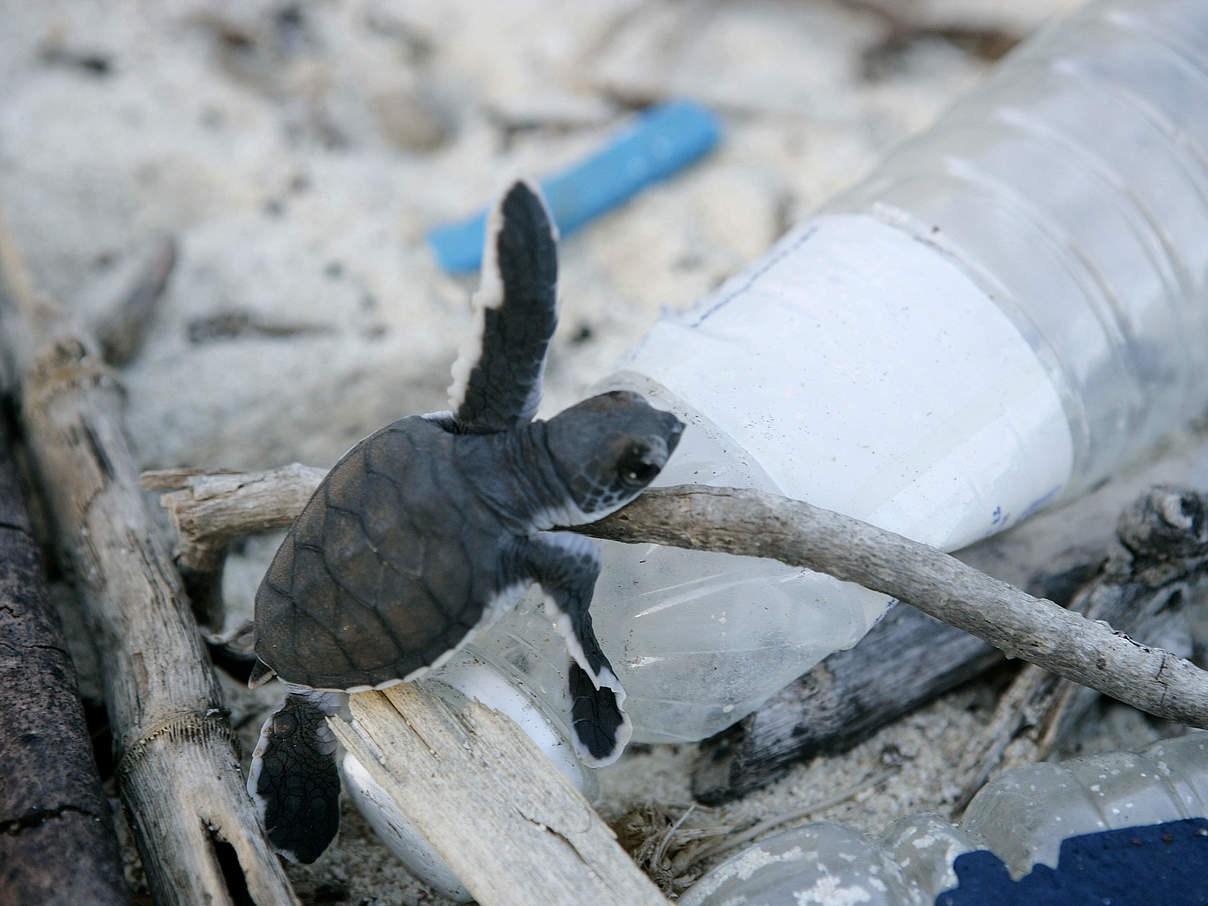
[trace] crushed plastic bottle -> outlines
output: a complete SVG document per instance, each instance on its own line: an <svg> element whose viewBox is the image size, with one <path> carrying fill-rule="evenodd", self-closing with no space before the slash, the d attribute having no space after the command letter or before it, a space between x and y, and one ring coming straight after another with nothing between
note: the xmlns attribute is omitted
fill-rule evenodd
<svg viewBox="0 0 1208 906"><path fill-rule="evenodd" d="M942 892L958 890L977 866L997 867L1004 877L995 881L1005 887L1031 872L1045 891L1061 890L1061 870L1073 841L1094 834L1168 823L1170 828L1157 834L1163 843L1174 843L1175 822L1208 817L1208 731L1158 742L1138 754L1120 752L1015 768L987 784L973 799L958 827L930 814L899 818L875 842L840 824L818 821L769 836L712 869L678 899L679 906L805 906L809 904L858 903L866 906L930 906ZM1192 894L1204 896L1203 871L1208 870L1208 823L1201 821L1178 828L1191 839L1194 862L1183 868L1201 871ZM1117 877L1097 878L1085 866L1073 868L1079 883L1110 891L1121 883ZM1139 831L1126 837L1126 845L1140 847L1145 835ZM1147 853L1143 852L1139 872L1144 885ZM1058 897L1044 902L1092 902ZM964 854L976 852L983 858L971 859ZM1146 898L1145 903L1175 901ZM1037 902L1018 897L1009 902Z"/></svg>
<svg viewBox="0 0 1208 906"><path fill-rule="evenodd" d="M1201 731L1154 744L1139 753L1118 752L1070 760L1063 763L1040 763L1010 770L987 784L971 802L962 819L961 829L983 841L984 846L1001 858L1013 875L1022 875L1038 862L1055 867L1063 838L1103 830L1144 825L1184 818L1208 817L1208 732Z"/></svg>
<svg viewBox="0 0 1208 906"><path fill-rule="evenodd" d="M658 484L694 483L756 487L837 510L947 550L955 549L1005 528L1109 474L1208 405L1208 144L1208 4L1191 0L1113 0L1095 3L1025 43L977 90L922 136L897 149L869 178L786 235L766 255L688 311L666 315L602 386L635 388L691 425ZM890 604L886 596L775 562L639 545L608 544L592 610L596 630L628 693L635 741L681 741L703 739L738 720L829 653L856 643ZM488 663L547 702L561 702L565 651L533 597L465 652L467 662Z"/></svg>

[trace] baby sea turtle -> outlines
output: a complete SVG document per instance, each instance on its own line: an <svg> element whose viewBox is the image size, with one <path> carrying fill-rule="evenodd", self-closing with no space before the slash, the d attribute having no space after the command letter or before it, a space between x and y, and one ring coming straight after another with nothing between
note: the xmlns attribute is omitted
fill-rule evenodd
<svg viewBox="0 0 1208 906"><path fill-rule="evenodd" d="M255 602L255 686L277 675L291 691L261 731L248 783L275 846L298 861L311 862L325 849L337 830L339 785L333 736L324 719L342 702L341 693L379 688L422 677L504 613L532 582L541 584L548 612L569 644L569 710L576 751L591 766L616 760L631 734L623 690L594 633L588 608L601 564L597 546L581 535L549 529L595 521L634 499L660 471L679 441L684 426L674 415L654 409L633 392L610 392L587 399L547 421L533 420L548 346L556 324L556 230L535 188L521 180L510 187L488 218L480 289L473 301L478 332L454 365L449 411L401 419L358 442L332 469L290 529L260 585Z"/></svg>

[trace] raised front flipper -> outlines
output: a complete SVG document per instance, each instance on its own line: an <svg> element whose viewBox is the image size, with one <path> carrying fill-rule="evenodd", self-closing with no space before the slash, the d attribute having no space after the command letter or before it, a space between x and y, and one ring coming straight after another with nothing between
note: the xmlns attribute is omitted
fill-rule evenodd
<svg viewBox="0 0 1208 906"><path fill-rule="evenodd" d="M336 741L324 718L335 712L341 695L329 692L303 691L288 694L282 706L264 724L252 761L247 787L264 821L270 842L287 857L302 863L312 863L330 844L338 831L340 781L335 759Z"/></svg>
<svg viewBox="0 0 1208 906"><path fill-rule="evenodd" d="M473 298L476 327L454 364L449 406L460 429L474 433L490 433L509 429L532 418L537 408L547 348L556 325L557 233L551 218L534 186L521 180L512 185L488 217L480 288Z"/></svg>
<svg viewBox="0 0 1208 906"><path fill-rule="evenodd" d="M625 694L594 633L589 607L600 566L600 556L597 546L586 538L572 533L559 532L541 534L518 540L512 552L511 568L517 579L538 581L546 595L546 610L566 640L571 659L569 666L569 710L576 752L587 765L597 767L612 763L618 758L632 734L632 724L622 708Z"/></svg>

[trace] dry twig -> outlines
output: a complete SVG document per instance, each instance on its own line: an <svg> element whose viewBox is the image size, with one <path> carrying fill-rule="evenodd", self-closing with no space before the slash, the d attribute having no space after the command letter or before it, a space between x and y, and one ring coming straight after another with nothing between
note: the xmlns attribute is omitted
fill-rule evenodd
<svg viewBox="0 0 1208 906"><path fill-rule="evenodd" d="M752 490L696 486L651 489L633 503L603 520L574 529L592 536L630 543L651 543L774 559L851 581L896 598L980 638L1012 657L1023 659L1159 717L1208 729L1208 673L1169 652L1139 644L1125 635L991 577L935 549L855 519L801 502ZM226 476L232 490L220 507L212 498L207 505L209 524L198 528L203 537L221 537L227 512L240 512L239 486L256 483L262 493L278 493L305 498L315 485L278 476L276 492L264 486L265 475ZM196 524L196 508L187 489L165 496L164 503L177 527ZM280 510L261 529L289 524ZM145 480L161 488L164 484L154 473ZM192 486L205 480L195 475L186 482Z"/></svg>
<svg viewBox="0 0 1208 906"><path fill-rule="evenodd" d="M667 806L648 803L625 814L614 823L624 836L627 848L637 863L667 892L681 892L702 876L710 864L733 850L769 832L802 822L878 786L893 776L897 768L880 771L804 805L743 826L705 817L705 823L688 823L688 819L701 813L697 803L690 804L673 821Z"/></svg>
<svg viewBox="0 0 1208 906"><path fill-rule="evenodd" d="M1138 643L1103 623L1091 621L988 576L935 549L852 518L797 501L755 491L695 486L651 490L612 517L579 529L593 536L628 542L649 542L768 558L822 572L885 593L979 637L1011 657L1023 659L1159 717L1208 729L1208 673L1186 660Z"/></svg>
<svg viewBox="0 0 1208 906"><path fill-rule="evenodd" d="M833 653L738 724L702 744L693 772L693 794L702 802L715 804L737 798L778 778L793 764L816 755L842 752L899 717L1001 661L1001 654L980 640L910 607L893 608L855 647ZM1201 429L1169 439L1160 454L1114 475L1111 480L1060 507L1040 513L1009 530L954 553L964 563L1040 597L1068 606L1080 589L1100 575L1109 550L1120 546L1115 532L1120 515L1155 488L1166 484L1208 489L1208 433ZM1138 583L1166 580L1158 570L1137 571L1129 587L1135 605L1101 617L1150 643L1177 631L1186 620L1173 608L1145 617L1145 600L1166 595L1160 588ZM1095 699L1087 689L1082 694L1061 696L1079 705ZM1056 678L1036 667L1034 672L1047 677L1044 688L1055 688ZM1165 538L1152 552L1159 557L1170 542Z"/></svg>
<svg viewBox="0 0 1208 906"><path fill-rule="evenodd" d="M96 327L97 340L105 362L119 367L133 359L141 347L153 321L156 307L174 268L177 257L177 243L171 236L159 239L145 265L126 294L103 322Z"/></svg>

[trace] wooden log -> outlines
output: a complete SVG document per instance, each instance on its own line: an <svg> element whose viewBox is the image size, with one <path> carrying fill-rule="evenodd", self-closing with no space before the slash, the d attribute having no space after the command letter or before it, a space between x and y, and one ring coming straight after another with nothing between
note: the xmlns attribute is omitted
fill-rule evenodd
<svg viewBox="0 0 1208 906"><path fill-rule="evenodd" d="M8 344L21 384L21 419L31 458L45 498L63 563L70 567L97 639L102 661L105 699L113 732L119 788L128 811L153 896L159 904L290 903L297 902L244 789L235 742L212 670L192 619L176 569L144 503L122 423L120 390L84 333L50 300L36 291L13 240L0 219L0 284L6 297Z"/></svg>
<svg viewBox="0 0 1208 906"><path fill-rule="evenodd" d="M380 692L360 693L350 696L351 724L337 717L328 719L340 743L367 768L481 906L524 906L587 903L666 906L667 901L616 842L615 836L576 789L508 718L472 700L452 705L415 684L402 684Z"/></svg>
<svg viewBox="0 0 1208 906"><path fill-rule="evenodd" d="M5 766L5 782L0 784L0 902L18 904L121 906L130 902L110 809L97 770L76 682L76 673L49 598L40 555L13 466L6 428L0 419L0 763Z"/></svg>
<svg viewBox="0 0 1208 906"><path fill-rule="evenodd" d="M702 743L692 778L694 796L708 805L735 799L776 780L795 763L819 755L844 751L893 721L998 663L1002 657L983 641L912 608L895 608L852 649L836 652L738 724ZM953 554L964 563L1064 606L1099 572L1114 541L1119 515L1152 486L1172 483L1208 487L1208 433L1201 429L1172 442L1160 455L1123 471L1091 492L1059 508L1037 514L1015 528ZM1125 629L1131 633L1143 613L1124 618ZM1127 607L1107 618L1109 622L1128 613Z"/></svg>

